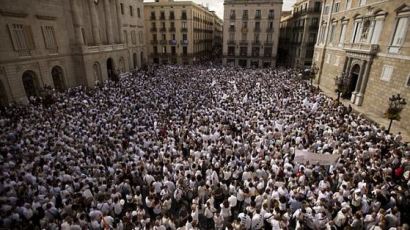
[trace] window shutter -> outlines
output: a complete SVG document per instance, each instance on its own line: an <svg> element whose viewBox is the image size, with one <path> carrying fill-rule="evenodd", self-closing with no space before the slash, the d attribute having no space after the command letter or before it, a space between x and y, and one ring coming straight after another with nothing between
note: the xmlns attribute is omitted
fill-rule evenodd
<svg viewBox="0 0 410 230"><path fill-rule="evenodd" d="M403 44L406 31L406 29L408 18L400 18L398 22L398 24L396 28L395 34L392 45L395 46L400 46Z"/></svg>
<svg viewBox="0 0 410 230"><path fill-rule="evenodd" d="M11 41L13 45L14 50L17 51L21 48L19 46L18 44L18 40L17 35L14 29L12 24L8 24L8 27Z"/></svg>
<svg viewBox="0 0 410 230"><path fill-rule="evenodd" d="M32 32L31 27L29 25L25 25L24 28L24 33L27 45L27 47L29 50L33 50L35 49L35 45Z"/></svg>

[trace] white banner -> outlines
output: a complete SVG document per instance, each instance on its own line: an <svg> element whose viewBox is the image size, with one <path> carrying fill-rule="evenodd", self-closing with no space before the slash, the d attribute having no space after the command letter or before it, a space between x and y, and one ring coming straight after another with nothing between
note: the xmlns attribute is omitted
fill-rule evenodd
<svg viewBox="0 0 410 230"><path fill-rule="evenodd" d="M305 164L309 163L311 165L317 165L315 164L324 165L335 165L337 161L340 156L339 154L318 154L310 152L306 150L296 150L295 152L295 156L294 161L298 163Z"/></svg>

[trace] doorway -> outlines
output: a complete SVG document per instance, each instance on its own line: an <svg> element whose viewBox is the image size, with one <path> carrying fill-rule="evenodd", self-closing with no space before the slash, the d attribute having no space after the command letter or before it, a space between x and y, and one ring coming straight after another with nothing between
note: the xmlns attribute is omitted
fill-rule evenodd
<svg viewBox="0 0 410 230"><path fill-rule="evenodd" d="M137 67L137 54L135 53L133 53L133 68L136 69Z"/></svg>
<svg viewBox="0 0 410 230"><path fill-rule="evenodd" d="M115 75L114 71L114 67L112 58L108 58L107 61L107 69L108 79L110 80L114 80L114 75Z"/></svg>
<svg viewBox="0 0 410 230"><path fill-rule="evenodd" d="M0 107L2 106L6 106L8 103L7 95L3 84L1 80L0 81Z"/></svg>
<svg viewBox="0 0 410 230"><path fill-rule="evenodd" d="M33 71L28 70L23 73L22 78L23 85L25 90L26 95L30 100L30 97L35 97L39 95L39 86L38 81L36 75Z"/></svg>
<svg viewBox="0 0 410 230"><path fill-rule="evenodd" d="M54 66L52 69L52 76L54 87L58 92L63 92L65 89L65 85L63 75L63 71L61 67L59 66Z"/></svg>
<svg viewBox="0 0 410 230"><path fill-rule="evenodd" d="M357 65L354 65L351 71L351 72L347 86L347 90L344 96L344 98L349 99L351 98L353 92L355 91L356 87L360 72L360 65L356 64Z"/></svg>

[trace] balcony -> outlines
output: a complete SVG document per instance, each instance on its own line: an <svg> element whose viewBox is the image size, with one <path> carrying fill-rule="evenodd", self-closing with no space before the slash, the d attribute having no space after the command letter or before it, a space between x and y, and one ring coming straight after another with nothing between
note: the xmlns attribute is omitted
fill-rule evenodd
<svg viewBox="0 0 410 230"><path fill-rule="evenodd" d="M230 18L230 20L235 20L236 18L236 16L235 15L231 15Z"/></svg>
<svg viewBox="0 0 410 230"><path fill-rule="evenodd" d="M160 32L166 32L166 28L160 28Z"/></svg>
<svg viewBox="0 0 410 230"><path fill-rule="evenodd" d="M188 45L188 40L181 40L181 44L184 45Z"/></svg>
<svg viewBox="0 0 410 230"><path fill-rule="evenodd" d="M242 40L238 43L242 46L247 46L248 45L248 41L244 40Z"/></svg>
<svg viewBox="0 0 410 230"><path fill-rule="evenodd" d="M157 28L154 27L149 30L152 32L157 32Z"/></svg>
<svg viewBox="0 0 410 230"><path fill-rule="evenodd" d="M274 32L274 28L267 28L266 31L267 33L271 33Z"/></svg>
<svg viewBox="0 0 410 230"><path fill-rule="evenodd" d="M228 53L227 56L231 56L231 57L236 55L233 53Z"/></svg>
<svg viewBox="0 0 410 230"><path fill-rule="evenodd" d="M235 45L236 44L235 40L228 40L227 43L229 45Z"/></svg>
<svg viewBox="0 0 410 230"><path fill-rule="evenodd" d="M260 32L261 31L260 27L255 27L254 30L254 32Z"/></svg>
<svg viewBox="0 0 410 230"><path fill-rule="evenodd" d="M259 40L255 41L254 42L253 40L252 45L256 46L260 46L261 44Z"/></svg>
<svg viewBox="0 0 410 230"><path fill-rule="evenodd" d="M163 15L161 15L159 19L162 20L166 20L165 16Z"/></svg>
<svg viewBox="0 0 410 230"><path fill-rule="evenodd" d="M158 44L158 40L151 40L151 44Z"/></svg>
<svg viewBox="0 0 410 230"><path fill-rule="evenodd" d="M270 20L274 20L274 15L269 15L268 18Z"/></svg>
<svg viewBox="0 0 410 230"><path fill-rule="evenodd" d="M260 15L256 15L255 18L255 20L260 20L261 18L261 16Z"/></svg>
<svg viewBox="0 0 410 230"><path fill-rule="evenodd" d="M243 15L242 20L247 21L249 19L247 15L245 16L244 17Z"/></svg>
<svg viewBox="0 0 410 230"><path fill-rule="evenodd" d="M181 28L181 32L187 32L189 30L186 28Z"/></svg>
<svg viewBox="0 0 410 230"><path fill-rule="evenodd" d="M169 30L169 32L175 32L176 30L176 28L174 27L170 27Z"/></svg>
<svg viewBox="0 0 410 230"><path fill-rule="evenodd" d="M187 16L186 15L182 15L181 18L181 20L187 20Z"/></svg>
<svg viewBox="0 0 410 230"><path fill-rule="evenodd" d="M235 27L229 27L229 32L235 32Z"/></svg>
<svg viewBox="0 0 410 230"><path fill-rule="evenodd" d="M266 41L265 44L265 46L273 46L273 41Z"/></svg>
<svg viewBox="0 0 410 230"><path fill-rule="evenodd" d="M175 20L175 16L174 15L170 15L169 18L169 20Z"/></svg>
<svg viewBox="0 0 410 230"><path fill-rule="evenodd" d="M344 43L343 45L343 49L350 52L361 53L367 54L374 55L379 51L379 45L375 44L356 43Z"/></svg>
<svg viewBox="0 0 410 230"><path fill-rule="evenodd" d="M177 41L175 40L169 40L169 45L176 45L177 43Z"/></svg>
<svg viewBox="0 0 410 230"><path fill-rule="evenodd" d="M151 14L150 20L156 20L156 16L152 15Z"/></svg>
<svg viewBox="0 0 410 230"><path fill-rule="evenodd" d="M167 44L167 40L160 40L160 44L162 45L166 45Z"/></svg>

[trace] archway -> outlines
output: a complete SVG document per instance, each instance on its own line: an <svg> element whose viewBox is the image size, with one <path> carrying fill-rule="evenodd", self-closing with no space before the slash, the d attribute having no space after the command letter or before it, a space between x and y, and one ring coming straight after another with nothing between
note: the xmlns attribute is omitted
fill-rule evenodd
<svg viewBox="0 0 410 230"><path fill-rule="evenodd" d="M95 62L93 65L94 75L94 81L97 82L97 81L101 83L103 81L102 79L101 68L99 62Z"/></svg>
<svg viewBox="0 0 410 230"><path fill-rule="evenodd" d="M62 68L59 66L54 66L52 69L52 75L53 83L55 88L58 92L62 92L66 89L64 81L63 72Z"/></svg>
<svg viewBox="0 0 410 230"><path fill-rule="evenodd" d="M38 81L36 75L33 71L28 70L23 73L22 78L23 83L26 95L29 98L33 96L38 96L39 92L39 86Z"/></svg>
<svg viewBox="0 0 410 230"><path fill-rule="evenodd" d="M1 80L0 81L0 107L2 106L6 106L8 104L8 100L6 92L3 84Z"/></svg>
<svg viewBox="0 0 410 230"><path fill-rule="evenodd" d="M137 67L137 54L135 53L133 53L133 68L136 69Z"/></svg>
<svg viewBox="0 0 410 230"><path fill-rule="evenodd" d="M115 75L114 71L114 69L115 71L113 62L112 58L108 58L107 61L107 67L108 79L113 80L114 80L114 75Z"/></svg>
<svg viewBox="0 0 410 230"><path fill-rule="evenodd" d="M124 73L125 71L125 65L124 58L122 57L120 57L119 62L119 67L121 68L121 72Z"/></svg>
<svg viewBox="0 0 410 230"><path fill-rule="evenodd" d="M346 99L350 99L352 95L352 94L355 90L357 82L359 77L360 71L360 66L361 65L357 64L352 67L351 72L349 79L349 81L347 86L347 90L344 96Z"/></svg>

